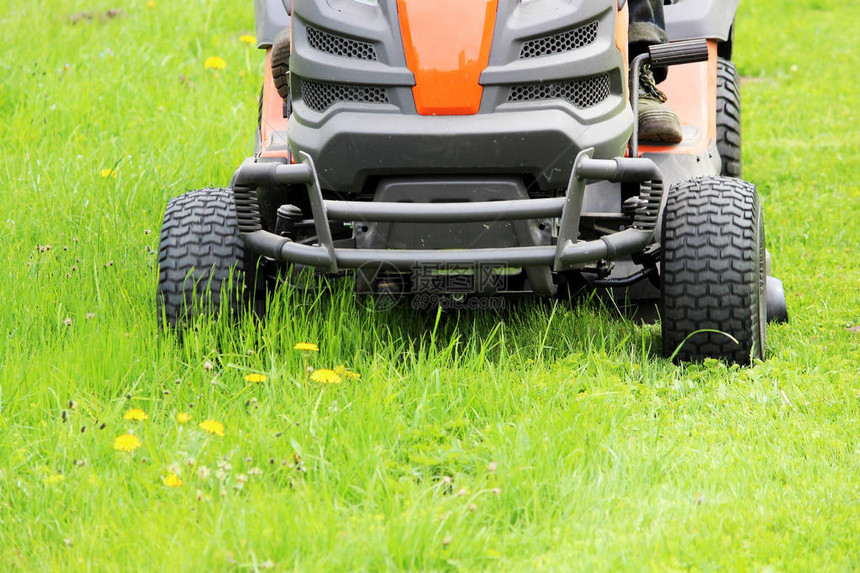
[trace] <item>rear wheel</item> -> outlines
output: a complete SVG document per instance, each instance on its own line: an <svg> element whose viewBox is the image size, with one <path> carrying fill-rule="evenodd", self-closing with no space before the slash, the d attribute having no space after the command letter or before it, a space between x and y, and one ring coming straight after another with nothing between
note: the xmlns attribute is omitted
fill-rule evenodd
<svg viewBox="0 0 860 573"><path fill-rule="evenodd" d="M203 314L217 314L222 310L235 313L242 311L254 293L253 258L249 257L239 236L232 191L222 188L208 188L189 192L170 201L165 212L159 247L159 280L157 296L158 321L160 326L181 326L194 317Z"/></svg>
<svg viewBox="0 0 860 573"><path fill-rule="evenodd" d="M670 189L664 215L661 269L663 353L681 360L723 359L745 365L755 359L764 359L767 307L764 229L760 204L754 185L738 179L723 177L706 177L685 181Z"/></svg>
<svg viewBox="0 0 860 573"><path fill-rule="evenodd" d="M291 43L290 29L288 28L279 33L273 43L271 63L274 83L280 96L287 102L290 98L289 73L290 69Z"/></svg>
<svg viewBox="0 0 860 573"><path fill-rule="evenodd" d="M741 104L739 78L735 66L731 61L720 58L717 63L717 116L716 120L717 134L717 145L722 161L721 175L740 178L742 174Z"/></svg>

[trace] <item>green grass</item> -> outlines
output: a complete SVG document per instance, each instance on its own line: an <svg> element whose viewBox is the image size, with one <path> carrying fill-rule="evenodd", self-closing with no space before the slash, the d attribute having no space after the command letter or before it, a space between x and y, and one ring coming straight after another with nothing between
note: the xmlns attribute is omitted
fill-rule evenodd
<svg viewBox="0 0 860 573"><path fill-rule="evenodd" d="M860 383L860 335L848 329L860 322L860 188L858 35L848 30L860 17L857 4L832 0L742 2L737 28L736 62L744 78L745 177L758 184L764 203L775 274L784 279L792 322L769 329L768 361L745 370L715 362L675 367L659 357L659 327L620 321L598 307L524 303L500 314L368 313L345 291L322 298L281 291L264 324L204 322L180 342L157 332L154 308L158 232L165 201L189 189L225 183L252 146L262 59L238 37L253 32L252 3L222 0L123 2L118 18L98 17L115 4L102 0L9 0L0 14L0 233L0 562L5 570L253 570L272 565L278 570L837 571L860 570ZM325 387L308 382L306 367L340 366L360 372L362 379ZM113 451L114 438L130 431L142 439L142 447L131 454ZM206 435L196 424L208 418L224 422L225 436ZM321 353L305 355L291 349L299 341L319 342ZM151 419L139 423L122 420L129 408L143 408ZM209 55L226 59L224 71L204 70ZM167 488L161 479L178 469L183 487ZM266 373L264 384L245 383L247 372ZM185 427L175 420L180 411L193 416Z"/></svg>

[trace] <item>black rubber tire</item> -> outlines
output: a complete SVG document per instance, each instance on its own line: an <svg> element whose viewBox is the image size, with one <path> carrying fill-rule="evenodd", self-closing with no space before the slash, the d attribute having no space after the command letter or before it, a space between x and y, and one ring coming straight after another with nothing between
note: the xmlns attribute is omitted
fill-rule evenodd
<svg viewBox="0 0 860 573"><path fill-rule="evenodd" d="M158 322L160 327L181 327L196 316L207 314L215 315L225 309L234 315L244 310L254 289L248 268L252 268L239 235L232 192L223 188L208 188L189 192L173 199L167 204L159 244L159 279L157 295Z"/></svg>
<svg viewBox="0 0 860 573"><path fill-rule="evenodd" d="M285 102L290 100L290 90L289 81L290 77L289 72L291 49L291 42L290 29L286 28L277 35L273 43L271 66L272 66L273 79L278 92Z"/></svg>
<svg viewBox="0 0 860 573"><path fill-rule="evenodd" d="M763 360L765 356L767 306L764 227L759 199L754 185L739 179L724 177L704 177L685 181L669 189L665 210L661 242L661 307L663 352L666 357L676 356L678 361L699 361L709 357L746 365L753 359ZM736 344L725 333L735 338Z"/></svg>
<svg viewBox="0 0 860 573"><path fill-rule="evenodd" d="M741 103L740 84L735 65L730 61L720 58L717 63L717 114L716 119L717 145L722 161L721 175L742 178Z"/></svg>

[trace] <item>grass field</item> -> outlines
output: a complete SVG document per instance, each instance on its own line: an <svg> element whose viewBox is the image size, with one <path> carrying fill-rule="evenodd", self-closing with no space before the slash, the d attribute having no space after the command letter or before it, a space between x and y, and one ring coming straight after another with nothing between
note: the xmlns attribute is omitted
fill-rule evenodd
<svg viewBox="0 0 860 573"><path fill-rule="evenodd" d="M159 227L166 200L189 189L225 183L252 148L262 57L240 37L254 32L252 3L236 0L31 0L6 0L0 14L0 404L0 569L7 571L483 570L525 571L848 571L860 569L860 198L859 36L847 29L860 20L859 4L834 0L743 0L737 20L735 59L744 81L745 177L759 184L776 275L784 279L792 321L769 329L768 361L745 370L715 362L677 367L660 358L660 326L633 324L597 307L528 303L502 313L369 313L343 292L324 299L282 291L264 325L204 322L182 342L157 332L154 305ZM360 378L323 386L310 380L306 369L339 367L360 373ZM320 353L292 350L297 342L319 343ZM211 56L224 58L224 70L204 69ZM224 424L212 434L198 426L206 419ZM146 412L147 420L123 419L132 408ZM265 374L265 382L246 382L249 373Z"/></svg>

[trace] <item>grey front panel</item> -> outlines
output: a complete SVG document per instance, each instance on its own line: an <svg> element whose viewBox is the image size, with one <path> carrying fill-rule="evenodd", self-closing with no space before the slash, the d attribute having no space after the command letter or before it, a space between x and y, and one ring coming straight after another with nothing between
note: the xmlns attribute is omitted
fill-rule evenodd
<svg viewBox="0 0 860 573"><path fill-rule="evenodd" d="M596 147L596 157L612 157L622 154L632 126L632 116L624 92L624 61L615 44L615 0L500 0L488 68L482 74L483 95L479 113L471 116L419 116L413 97L414 76L407 66L395 2L381 2L376 6L350 0L293 0L293 50L290 69L293 107L289 130L292 152L306 151L316 161L324 189L347 193L363 191L366 181L376 176L483 173L519 174L536 183L542 192L552 192L566 188L574 156L584 147Z"/></svg>
<svg viewBox="0 0 860 573"><path fill-rule="evenodd" d="M295 0L293 10L293 26L291 68L291 87L293 95L294 116L310 127L318 127L330 121L336 112L351 107L360 110L365 103L391 103L390 109L377 111L416 113L410 88L415 84L413 73L407 68L395 2L383 2L376 6L349 0L331 0L324 2L309 0ZM309 100L303 97L304 87L312 86L318 96ZM375 92L382 90L382 97L367 97L368 87ZM331 99L337 92L348 97ZM331 94L318 94L325 89Z"/></svg>
<svg viewBox="0 0 860 573"><path fill-rule="evenodd" d="M560 97L550 99L584 123L594 123L625 105L622 71L624 64L622 56L615 46L615 0L588 1L542 0L524 3L518 0L501 0L499 8L488 68L482 73L481 84L485 86L481 112L490 113L509 104L520 105L524 102L542 101L546 95L543 91L547 86Z"/></svg>
<svg viewBox="0 0 860 573"><path fill-rule="evenodd" d="M715 39L724 41L729 39L739 0L674 0L674 2L665 6L665 16L667 31L671 41L702 38Z"/></svg>
<svg viewBox="0 0 860 573"><path fill-rule="evenodd" d="M275 38L279 32L290 25L291 0L255 0L255 18L257 42L258 48L266 48L271 46Z"/></svg>
<svg viewBox="0 0 860 573"><path fill-rule="evenodd" d="M571 115L549 106L545 109L466 116L431 117L375 113L370 110L341 112L336 122L326 122L319 128L307 127L293 116L290 126L290 142L295 150L313 150L323 188L346 193L360 192L369 178L383 175L476 174L513 174L530 176L543 192L563 191L569 179L573 160L581 148L596 147L595 155L604 158L615 157L621 153L617 141L626 141L632 129L632 113L628 107L596 124L584 125Z"/></svg>

